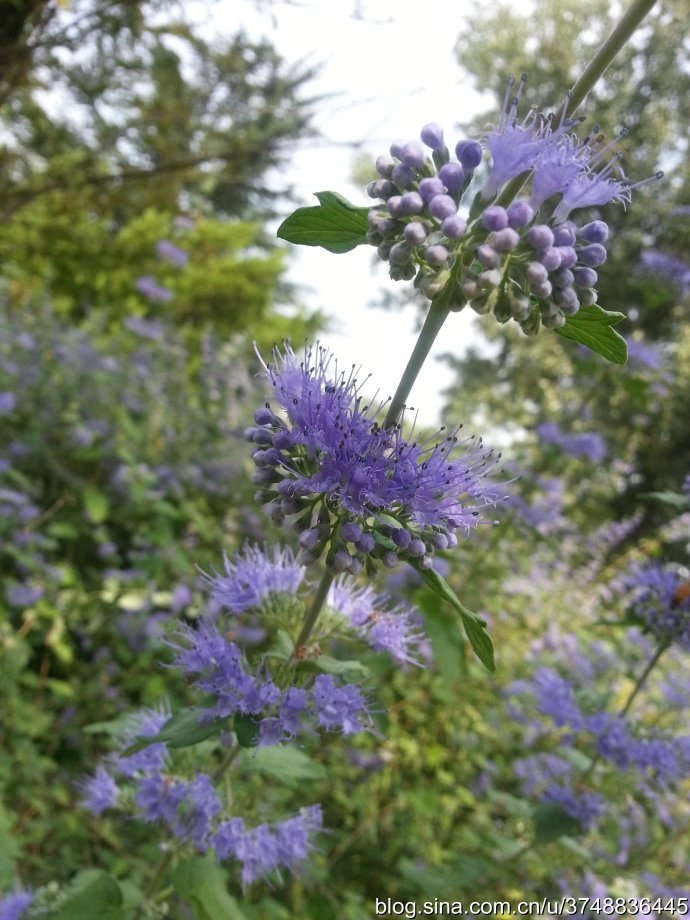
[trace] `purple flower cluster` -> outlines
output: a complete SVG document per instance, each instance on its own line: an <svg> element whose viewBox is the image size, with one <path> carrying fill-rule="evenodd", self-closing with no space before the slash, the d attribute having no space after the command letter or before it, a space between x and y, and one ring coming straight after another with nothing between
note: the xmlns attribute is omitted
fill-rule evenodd
<svg viewBox="0 0 690 920"><path fill-rule="evenodd" d="M429 569L433 552L457 545L456 530L467 533L480 522L480 510L494 505L505 496L486 479L498 458L471 437L459 442L456 434L419 442L405 438L399 425L383 429L376 420L380 411L364 404L354 367L347 376L324 348L306 349L301 363L288 344L282 353L275 348L271 365L264 366L278 404L286 415L286 420L275 414L269 404L255 413L256 426L248 429L245 436L255 445L252 455L258 469L253 481L260 486L256 499L270 506L277 521L294 514L305 562L313 562L327 549L327 564L332 571L356 573L364 560L379 560L388 568L403 558Z"/></svg>
<svg viewBox="0 0 690 920"><path fill-rule="evenodd" d="M184 645L173 644L177 651L173 664L193 679L194 685L205 694L215 699L214 704L203 710L204 718L224 718L236 715L247 716L255 720L258 727L260 745L272 745L295 736L309 721L330 731L337 730L347 734L363 731L369 718L366 701L360 689L354 685L337 685L330 675L318 674L310 688L290 687L282 692L268 676L251 673L239 646L221 633L215 623L204 619L195 629L184 624L180 630Z"/></svg>
<svg viewBox="0 0 690 920"><path fill-rule="evenodd" d="M677 288L682 298L686 297L690 291L690 264L682 259L654 249L642 251L640 258L640 264L643 271L658 276Z"/></svg>
<svg viewBox="0 0 690 920"><path fill-rule="evenodd" d="M690 581L686 575L673 565L654 562L649 564L634 566L618 585L621 590L629 594L629 613L660 641L676 643L685 650L690 650Z"/></svg>
<svg viewBox="0 0 690 920"><path fill-rule="evenodd" d="M297 815L284 821L271 824L264 824L248 829L240 818L234 818L221 823L213 836L212 845L219 861L231 856L242 864L242 882L245 886L284 867L295 873L304 862L313 848L313 838L322 826L322 813L319 805L301 808Z"/></svg>
<svg viewBox="0 0 690 920"><path fill-rule="evenodd" d="M241 552L235 553L231 559L224 554L224 574L215 573L211 576L203 573L204 578L210 587L213 600L235 614L240 614L252 609L259 609L262 603L274 594L283 594L294 595L298 591L305 572L304 565L295 556L290 548L274 547L272 557L267 547L263 548L248 546Z"/></svg>
<svg viewBox="0 0 690 920"><path fill-rule="evenodd" d="M26 912L30 907L34 899L34 895L30 891L17 890L0 897L0 920L21 920L22 917L26 916Z"/></svg>
<svg viewBox="0 0 690 920"><path fill-rule="evenodd" d="M527 75L523 75L516 93L511 79L498 125L482 139L492 158L489 178L470 208L463 206L463 197L484 154L480 141L462 139L455 147L456 160L452 160L439 125L425 124L419 141L391 144L390 155L380 155L375 163L379 178L368 185L369 196L380 201L368 211L368 241L377 247L378 256L389 263L392 279L411 280L431 300L443 293L450 309L460 310L468 302L478 313L492 313L499 322L515 319L526 334L536 334L541 324L551 328L560 326L581 307L596 303L596 268L606 260L607 225L599 219L579 228L568 218L573 210L630 200L632 187L623 174L617 153L609 153L614 143L604 144L598 127L581 140L572 131L579 121L562 117L558 124L533 108L520 123L517 116L520 95ZM506 183L517 176L533 179L530 199L517 201L506 208L492 202ZM542 212L542 223L534 222Z"/></svg>
<svg viewBox="0 0 690 920"><path fill-rule="evenodd" d="M606 443L602 436L596 432L578 433L571 433L563 432L554 422L544 422L537 426L536 431L541 440L559 448L565 453L576 458L585 457L595 463L601 462L607 456L607 448Z"/></svg>
<svg viewBox="0 0 690 920"><path fill-rule="evenodd" d="M116 768L125 778L134 782L133 799L141 818L148 823L162 823L180 841L192 844L199 853L213 848L218 859L235 858L242 866L242 882L247 885L284 867L295 872L304 861L312 848L314 835L322 826L321 806L316 805L301 809L298 815L285 821L246 829L243 819L226 817L212 778L200 771L188 781L167 771L158 756L137 760L136 769L122 769L123 760L134 760L152 749L163 748L167 761L167 745L155 744L129 758L118 757L115 762ZM80 783L83 807L97 815L119 803L123 799L115 781L103 766L99 766L95 774ZM320 723L329 727L341 718L342 705L329 678L321 685L320 692L323 698L319 714ZM154 727L155 711L146 711L139 720L143 734ZM356 715L353 709L348 727L354 730ZM131 740L131 725L125 739Z"/></svg>
<svg viewBox="0 0 690 920"><path fill-rule="evenodd" d="M173 292L156 281L155 277L149 276L139 276L135 282L135 287L138 292L155 302L162 303L169 303L173 298Z"/></svg>
<svg viewBox="0 0 690 920"><path fill-rule="evenodd" d="M419 617L414 609L403 603L392 606L390 597L384 593L377 593L370 585L359 587L352 577L345 575L336 580L331 587L327 600L329 607L345 618L346 622L376 651L385 652L398 663L419 665L420 647L426 638L420 626Z"/></svg>

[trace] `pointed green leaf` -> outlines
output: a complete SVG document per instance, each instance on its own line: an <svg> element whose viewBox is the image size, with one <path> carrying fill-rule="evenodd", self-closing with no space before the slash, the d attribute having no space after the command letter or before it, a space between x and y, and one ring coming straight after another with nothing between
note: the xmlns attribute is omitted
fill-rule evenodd
<svg viewBox="0 0 690 920"><path fill-rule="evenodd" d="M123 751L122 756L130 756L155 743L166 742L170 748L181 748L193 745L221 732L229 723L229 717L214 720L210 722L199 720L205 710L198 707L191 707L181 709L174 713L157 735L142 737Z"/></svg>
<svg viewBox="0 0 690 920"><path fill-rule="evenodd" d="M538 845L554 841L563 836L576 836L582 833L583 829L580 821L566 812L562 805L555 803L541 803L533 810L534 834L534 840Z"/></svg>
<svg viewBox="0 0 690 920"><path fill-rule="evenodd" d="M81 870L65 890L65 897L56 920L92 920L97 916L101 920L123 920L124 914L122 909L123 897L119 884L104 871L96 869Z"/></svg>
<svg viewBox="0 0 690 920"><path fill-rule="evenodd" d="M329 191L314 193L320 203L318 206L299 208L284 220L277 232L278 237L289 242L301 245L319 246L333 253L345 253L366 242L368 207L355 207L339 194Z"/></svg>
<svg viewBox="0 0 690 920"><path fill-rule="evenodd" d="M295 747L288 745L279 745L271 747L262 747L251 750L242 750L240 757L240 763L245 770L269 776L289 786L296 787L301 785L305 782L321 780L325 775L325 768L302 751Z"/></svg>
<svg viewBox="0 0 690 920"><path fill-rule="evenodd" d="M453 590L443 577L433 569L423 570L412 562L413 567L417 570L429 587L453 607L460 615L465 631L475 653L489 671L495 671L495 666L494 650L492 641L485 629L486 622L462 604Z"/></svg>
<svg viewBox="0 0 690 920"><path fill-rule="evenodd" d="M179 865L172 874L172 884L177 895L188 903L193 908L195 920L244 920L244 916L237 902L227 891L227 880L224 872L211 855L207 855L199 857L195 857Z"/></svg>
<svg viewBox="0 0 690 920"><path fill-rule="evenodd" d="M576 315L567 317L565 325L554 330L562 337L582 344L611 362L621 365L625 365L627 361L627 344L624 338L611 327L625 318L623 313L605 311L597 304L581 308Z"/></svg>

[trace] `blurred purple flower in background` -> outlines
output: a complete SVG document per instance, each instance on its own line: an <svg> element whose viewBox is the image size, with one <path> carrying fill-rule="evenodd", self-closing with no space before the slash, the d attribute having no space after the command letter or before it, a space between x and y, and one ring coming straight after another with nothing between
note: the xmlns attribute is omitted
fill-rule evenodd
<svg viewBox="0 0 690 920"><path fill-rule="evenodd" d="M161 285L151 276L141 276L136 279L135 286L137 291L155 302L166 303L171 301L174 295L170 290Z"/></svg>
<svg viewBox="0 0 690 920"><path fill-rule="evenodd" d="M188 253L168 240L159 240L156 244L156 253L159 258L181 268L185 267L189 261L189 257Z"/></svg>

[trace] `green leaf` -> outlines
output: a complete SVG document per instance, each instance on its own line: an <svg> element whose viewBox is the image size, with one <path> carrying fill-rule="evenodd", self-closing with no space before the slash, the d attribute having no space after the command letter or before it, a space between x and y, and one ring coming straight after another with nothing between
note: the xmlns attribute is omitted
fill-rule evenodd
<svg viewBox="0 0 690 920"><path fill-rule="evenodd" d="M554 803L541 803L533 810L534 834L534 843L539 844L549 843L563 836L576 836L582 833L583 828L580 821L568 814L560 804Z"/></svg>
<svg viewBox="0 0 690 920"><path fill-rule="evenodd" d="M378 521L396 530L401 529L403 525L398 521L390 515L384 512L377 512L374 517Z"/></svg>
<svg viewBox="0 0 690 920"><path fill-rule="evenodd" d="M91 523L98 524L106 520L108 515L109 505L107 497L105 494L92 487L87 487L84 491L83 498L86 511L87 517Z"/></svg>
<svg viewBox="0 0 690 920"><path fill-rule="evenodd" d="M240 757L240 763L246 771L255 772L269 776L291 787L296 787L306 781L312 781L321 780L325 775L325 770L323 766L310 758L307 754L297 748L287 745L259 748L252 751L242 750Z"/></svg>
<svg viewBox="0 0 690 920"><path fill-rule="evenodd" d="M62 908L57 916L57 920L95 920L123 920L124 915L122 892L117 882L104 871L90 868L79 873L66 890Z"/></svg>
<svg viewBox="0 0 690 920"><path fill-rule="evenodd" d="M155 743L164 742L171 748L181 748L191 746L219 733L228 726L230 719L227 717L207 722L200 723L199 719L205 710L198 707L190 707L179 710L171 716L157 735L142 737L126 749L121 756L130 756Z"/></svg>
<svg viewBox="0 0 690 920"><path fill-rule="evenodd" d="M195 857L179 865L172 874L172 884L177 895L188 903L193 908L195 920L246 920L236 900L227 892L227 882L225 874L211 855Z"/></svg>
<svg viewBox="0 0 690 920"><path fill-rule="evenodd" d="M486 622L462 604L453 590L443 577L434 569L423 570L413 562L409 563L416 569L430 588L452 606L460 615L467 636L477 656L489 671L495 671L495 661L493 644L489 635L485 630Z"/></svg>
<svg viewBox="0 0 690 920"><path fill-rule="evenodd" d="M430 603L423 605L425 627L432 646L434 662L439 672L444 679L450 682L458 679L463 676L466 670L465 663L465 653L466 643L456 618L440 609L438 602L427 593L426 595L434 606L433 610Z"/></svg>
<svg viewBox="0 0 690 920"><path fill-rule="evenodd" d="M339 194L327 191L314 194L320 202L319 206L299 208L283 221L277 232L278 237L289 242L302 245L319 246L333 253L345 253L366 242L368 207L355 207Z"/></svg>
<svg viewBox="0 0 690 920"><path fill-rule="evenodd" d="M258 743L260 728L260 721L248 715L236 714L234 718L233 725L234 731L239 745L243 748L255 748Z"/></svg>
<svg viewBox="0 0 690 920"><path fill-rule="evenodd" d="M582 344L614 364L624 365L627 363L627 344L624 338L610 327L625 319L624 313L610 312L595 304L590 306L581 307L577 314L567 317L565 325L554 330L562 337Z"/></svg>
<svg viewBox="0 0 690 920"><path fill-rule="evenodd" d="M685 509L690 503L688 496L670 491L643 493L638 497L645 499L650 499L659 501L679 509Z"/></svg>
<svg viewBox="0 0 690 920"><path fill-rule="evenodd" d="M314 663L313 664L318 672L334 675L342 675L346 674L353 675L368 676L370 672L368 668L359 660L343 660L337 659L324 655L320 655L311 662L300 662L300 666Z"/></svg>

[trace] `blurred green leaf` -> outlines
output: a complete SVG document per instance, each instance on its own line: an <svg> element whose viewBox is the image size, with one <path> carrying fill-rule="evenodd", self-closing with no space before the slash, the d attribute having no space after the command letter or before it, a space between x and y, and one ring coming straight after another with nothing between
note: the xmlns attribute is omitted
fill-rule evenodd
<svg viewBox="0 0 690 920"><path fill-rule="evenodd" d="M102 492L92 487L88 487L84 490L83 497L87 516L91 523L98 524L104 522L108 516L109 504L107 496Z"/></svg>
<svg viewBox="0 0 690 920"><path fill-rule="evenodd" d="M130 756L155 743L164 742L173 749L188 747L219 733L229 725L230 717L200 722L200 718L206 710L200 707L187 707L179 710L173 714L157 735L143 737L123 751L121 756Z"/></svg>
<svg viewBox="0 0 690 920"><path fill-rule="evenodd" d="M95 869L81 871L68 887L62 907L57 916L57 920L114 920L122 920L125 916L123 908L123 897L119 884L104 871Z"/></svg>
<svg viewBox="0 0 690 920"><path fill-rule="evenodd" d="M225 872L219 867L212 855L208 854L202 857L196 857L180 864L172 874L172 884L177 895L188 903L193 908L195 920L245 920L245 916L242 912L237 902L227 891L227 880Z"/></svg>
<svg viewBox="0 0 690 920"><path fill-rule="evenodd" d="M243 750L240 756L240 761L244 769L271 777L291 787L298 787L302 782L321 780L325 775L325 768L296 747L288 745L258 748L252 751Z"/></svg>
<svg viewBox="0 0 690 920"><path fill-rule="evenodd" d="M567 813L562 805L555 803L541 803L535 807L533 812L534 832L534 840L536 844L543 844L551 842L563 836L577 836L583 832L581 822Z"/></svg>

